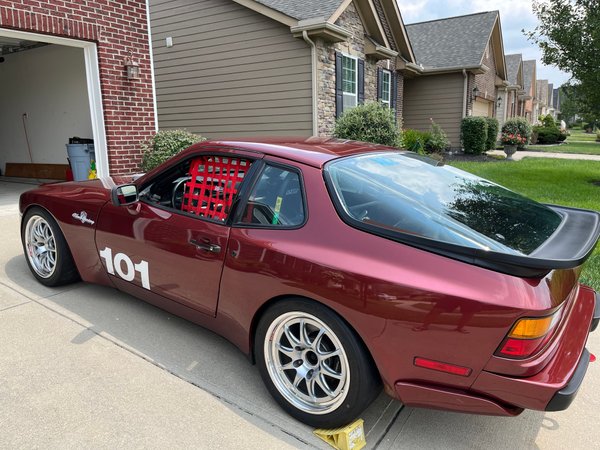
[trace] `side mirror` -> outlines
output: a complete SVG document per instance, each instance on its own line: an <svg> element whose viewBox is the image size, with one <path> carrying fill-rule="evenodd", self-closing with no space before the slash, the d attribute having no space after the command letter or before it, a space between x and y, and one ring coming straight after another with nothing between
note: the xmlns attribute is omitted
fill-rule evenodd
<svg viewBox="0 0 600 450"><path fill-rule="evenodd" d="M113 204L116 206L121 206L128 205L134 203L138 201L138 195L137 186L132 184L127 185L123 185L114 187L111 194Z"/></svg>

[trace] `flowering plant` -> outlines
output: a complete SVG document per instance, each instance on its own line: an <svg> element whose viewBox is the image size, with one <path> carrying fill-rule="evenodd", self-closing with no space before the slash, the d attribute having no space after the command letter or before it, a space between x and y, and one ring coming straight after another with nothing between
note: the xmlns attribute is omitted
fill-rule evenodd
<svg viewBox="0 0 600 450"><path fill-rule="evenodd" d="M526 144L527 140L526 136L523 136L519 133L515 133L503 132L501 136L501 143L505 145L521 145Z"/></svg>

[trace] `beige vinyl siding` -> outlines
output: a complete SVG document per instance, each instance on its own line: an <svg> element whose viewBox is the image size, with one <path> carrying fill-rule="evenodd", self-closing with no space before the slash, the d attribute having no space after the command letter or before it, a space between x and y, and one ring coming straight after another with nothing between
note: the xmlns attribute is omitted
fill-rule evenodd
<svg viewBox="0 0 600 450"><path fill-rule="evenodd" d="M308 136L312 135L311 86L311 66L310 49L304 41L292 37L288 27L229 0L150 0L150 11L157 98L159 129L183 128L210 138L258 135L291 135ZM173 37L173 47L166 48L166 37Z"/></svg>
<svg viewBox="0 0 600 450"><path fill-rule="evenodd" d="M464 80L461 73L447 74L404 79L404 94L403 127L425 131L430 128L430 117L443 128L451 142L453 148L460 148L460 125L462 117Z"/></svg>

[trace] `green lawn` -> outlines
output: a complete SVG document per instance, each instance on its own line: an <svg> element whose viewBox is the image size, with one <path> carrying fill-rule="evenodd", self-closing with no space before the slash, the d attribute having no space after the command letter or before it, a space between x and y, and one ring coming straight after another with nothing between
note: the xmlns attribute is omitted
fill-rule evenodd
<svg viewBox="0 0 600 450"><path fill-rule="evenodd" d="M559 145L544 146L540 145L531 145L527 147L527 150L531 150L547 152L566 153L595 154L600 155L600 142L595 142L596 137L596 133L588 134L581 130L570 130L571 134L563 144Z"/></svg>
<svg viewBox="0 0 600 450"><path fill-rule="evenodd" d="M594 185L593 181L600 183L600 162L588 161L530 158L519 161L481 162L452 162L451 165L491 180L541 202L596 210L600 212L600 185ZM581 281L600 292L600 244L584 267Z"/></svg>
<svg viewBox="0 0 600 450"><path fill-rule="evenodd" d="M574 129L576 130L570 129L572 130L569 130L570 135L567 140L568 141L579 141L594 142L596 139L596 133L587 133L583 130L579 129Z"/></svg>

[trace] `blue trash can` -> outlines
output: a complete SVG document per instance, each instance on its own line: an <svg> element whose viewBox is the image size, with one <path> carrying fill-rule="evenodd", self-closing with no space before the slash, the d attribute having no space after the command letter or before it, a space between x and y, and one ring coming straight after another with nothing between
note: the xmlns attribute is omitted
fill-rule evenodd
<svg viewBox="0 0 600 450"><path fill-rule="evenodd" d="M92 144L66 144L67 151L73 175L74 181L80 181L87 180L90 168L91 162L93 159L95 162L94 145Z"/></svg>

